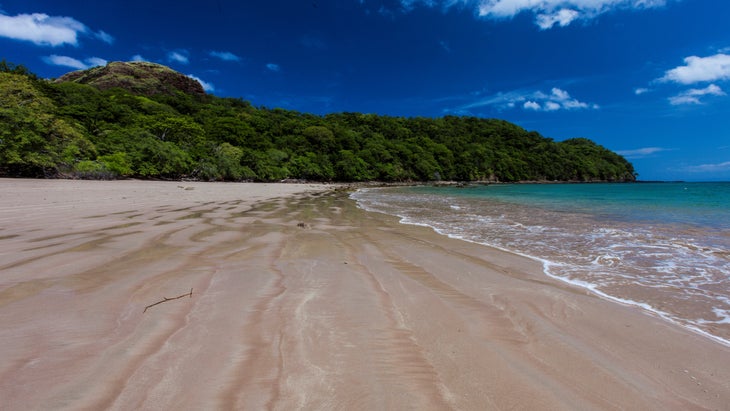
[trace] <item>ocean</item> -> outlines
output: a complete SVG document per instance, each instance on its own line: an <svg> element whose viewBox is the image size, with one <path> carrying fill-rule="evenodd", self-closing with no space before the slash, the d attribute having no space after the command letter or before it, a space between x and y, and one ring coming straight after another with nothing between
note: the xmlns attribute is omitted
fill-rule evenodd
<svg viewBox="0 0 730 411"><path fill-rule="evenodd" d="M501 184L460 187L448 186L427 186L362 189L351 195L361 208L400 217L402 223L428 226L441 234L498 248L541 261L546 275L592 291L602 297L650 311L667 320L688 328L726 345L730 345L730 183L632 183L628 184Z"/></svg>

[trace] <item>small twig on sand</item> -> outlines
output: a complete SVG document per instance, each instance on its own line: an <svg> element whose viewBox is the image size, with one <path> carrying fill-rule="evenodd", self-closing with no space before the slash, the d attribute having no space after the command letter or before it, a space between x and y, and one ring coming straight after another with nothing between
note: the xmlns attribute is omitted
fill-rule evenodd
<svg viewBox="0 0 730 411"><path fill-rule="evenodd" d="M143 313L145 313L147 309L162 303L182 298L186 296L188 296L192 299L192 295L193 289L191 288L190 292L176 297L171 298L163 297L163 300L157 302L149 305L145 307Z"/></svg>

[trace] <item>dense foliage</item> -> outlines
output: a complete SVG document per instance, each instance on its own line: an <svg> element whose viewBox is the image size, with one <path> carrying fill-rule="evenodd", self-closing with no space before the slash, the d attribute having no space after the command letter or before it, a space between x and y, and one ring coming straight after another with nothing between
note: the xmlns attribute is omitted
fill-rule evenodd
<svg viewBox="0 0 730 411"><path fill-rule="evenodd" d="M192 178L204 180L235 180L275 181L289 178L325 181L426 181L430 180L493 181L541 180L582 181L622 181L635 179L633 167L622 157L586 139L580 138L557 142L502 120L449 116L441 118L406 118L354 113L343 113L320 116L279 109L257 108L244 100L182 93L143 96L118 88L102 91L92 86L70 82L52 83L38 78L22 67L2 62L0 66L0 172L1 176L108 178L131 177L154 178Z"/></svg>

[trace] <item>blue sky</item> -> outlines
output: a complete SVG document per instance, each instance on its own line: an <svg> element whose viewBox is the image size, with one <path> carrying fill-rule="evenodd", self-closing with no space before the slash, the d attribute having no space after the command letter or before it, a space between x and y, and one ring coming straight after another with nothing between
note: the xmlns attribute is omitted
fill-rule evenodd
<svg viewBox="0 0 730 411"><path fill-rule="evenodd" d="M0 0L0 58L24 65L40 76L52 78L73 70L116 61L144 60L164 64L199 80L208 91L219 96L242 97L257 106L279 107L318 114L347 111L402 116L466 115L507 120L556 140L584 136L628 157L644 180L730 180L730 1L718 0L309 0L302 1L166 0L93 1L89 0Z"/></svg>

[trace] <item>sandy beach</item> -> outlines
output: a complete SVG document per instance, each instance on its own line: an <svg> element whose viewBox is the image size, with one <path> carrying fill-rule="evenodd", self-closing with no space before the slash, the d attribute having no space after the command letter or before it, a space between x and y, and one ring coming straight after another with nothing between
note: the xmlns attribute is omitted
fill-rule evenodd
<svg viewBox="0 0 730 411"><path fill-rule="evenodd" d="M176 182L32 180L0 180L0 410L305 410L614 410L730 410L730 348L631 307L619 305L546 277L537 262L498 250L441 236L427 228L403 225L391 217L359 210L345 193L333 191L333 186L310 184L235 184Z"/></svg>

